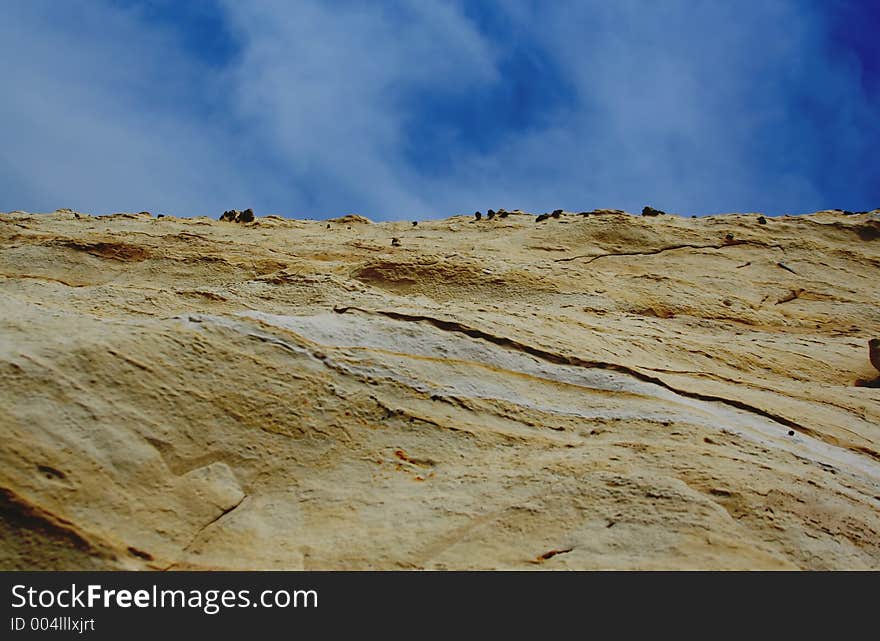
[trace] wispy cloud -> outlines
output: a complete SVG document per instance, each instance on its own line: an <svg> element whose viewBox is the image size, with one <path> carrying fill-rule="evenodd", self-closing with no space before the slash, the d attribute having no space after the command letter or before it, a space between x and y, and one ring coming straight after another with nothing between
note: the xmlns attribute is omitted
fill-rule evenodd
<svg viewBox="0 0 880 641"><path fill-rule="evenodd" d="M871 156L880 142L878 96L866 93L858 58L831 40L828 19L820 4L795 0L748 4L670 0L663 2L399 2L373 3L264 0L250 3L222 0L204 5L225 34L200 51L166 0L96 3L5 2L0 23L0 73L7 96L0 103L0 209L50 210L63 205L96 212L149 209L180 214L216 214L229 207L255 206L258 212L317 217L356 211L377 218L436 216L500 206L531 209L617 207L636 210L646 203L687 214L726 211L800 212L835 206L854 209L880 205L880 176Z"/></svg>
<svg viewBox="0 0 880 641"><path fill-rule="evenodd" d="M2 132L0 187L3 209L24 208L40 211L64 206L102 213L121 210L168 209L185 214L222 206L217 193L247 198L251 187L240 175L224 144L225 132L214 123L201 122L196 105L217 89L200 78L200 68L181 55L176 43L160 30L146 28L126 12L84 2L75 11L70 3L5 2L0 23L0 75L5 92L0 104L0 128Z"/></svg>
<svg viewBox="0 0 880 641"><path fill-rule="evenodd" d="M421 116L406 109L407 99L414 93L449 94L466 101L482 84L498 81L489 46L461 14L443 2L422 2L401 6L373 3L331 4L299 1L293 10L288 2L244 3L224 2L232 27L241 40L242 54L233 71L237 113L252 124L248 133L258 137L289 171L295 205L316 214L332 214L354 209L391 215L431 211L431 204L418 189L419 178L403 160L408 126Z"/></svg>

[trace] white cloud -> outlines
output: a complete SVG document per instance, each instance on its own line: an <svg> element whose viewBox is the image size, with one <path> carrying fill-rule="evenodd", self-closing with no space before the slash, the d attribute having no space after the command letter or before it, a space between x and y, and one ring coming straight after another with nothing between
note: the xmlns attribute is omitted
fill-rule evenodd
<svg viewBox="0 0 880 641"><path fill-rule="evenodd" d="M407 96L419 91L459 94L464 99L481 84L498 81L490 49L468 21L452 7L443 2L421 2L391 9L378 3L354 3L344 6L315 2L238 3L231 0L225 3L232 25L241 38L243 53L235 68L235 84L241 115L255 124L253 132L278 151L292 170L291 183L304 192L305 201L318 215L358 210L394 216L431 212L431 205L418 190L419 179L406 164L403 155L407 120L415 116L404 109Z"/></svg>
<svg viewBox="0 0 880 641"><path fill-rule="evenodd" d="M531 209L617 207L636 210L646 203L681 213L761 209L775 213L830 206L859 207L825 201L831 193L863 197L872 187L862 164L879 138L872 117L878 109L860 90L857 65L828 51L821 16L796 0L749 4L682 2L504 2L492 10L504 12L508 33L491 38L466 17L467 2L322 3L314 0L219 1L239 52L225 69L201 63L186 51L175 32L135 11L89 2L77 8L37 1L4 3L0 31L0 76L8 93L0 103L0 208L52 209L65 206L98 212L147 209L182 214L216 214L227 208L253 206L258 212L317 217L357 211L378 219L438 215L502 206ZM439 99L465 104L479 102L512 80L502 62L512 49L525 47L562 78L568 99L548 96L545 112L526 129L500 129L492 143L477 148L453 120L426 123L424 107ZM412 159L413 148L440 158L426 173ZM435 150L411 138L433 127L440 133Z"/></svg>
<svg viewBox="0 0 880 641"><path fill-rule="evenodd" d="M146 29L132 14L87 3L74 10L61 3L4 3L0 25L0 75L5 90L0 105L0 125L3 135L0 150L0 208L44 211L66 206L98 213L147 209L181 214L214 213L229 198L243 202L249 191L240 177L233 153L228 153L222 130L199 120L188 104L200 91L211 92L211 83L199 77L203 70L183 55L177 43L161 31Z"/></svg>
<svg viewBox="0 0 880 641"><path fill-rule="evenodd" d="M452 184L470 184L466 176L477 174L483 178L477 195L484 200L538 208L624 207L634 212L645 202L685 213L770 207L792 207L821 202L821 196L793 162L789 174L784 167L769 168L760 136L785 133L761 129L790 109L790 87L773 84L803 82L805 73L820 74L811 81L821 87L851 84L852 80L834 75L839 70L823 65L811 48L817 40L812 19L795 11L792 3L777 3L771 7L753 6L747 15L740 5L668 1L663 3L554 3L521 16L548 55L564 70L577 95L551 127L522 136L514 135L495 153L463 159ZM809 58L810 68L789 69L786 65Z"/></svg>

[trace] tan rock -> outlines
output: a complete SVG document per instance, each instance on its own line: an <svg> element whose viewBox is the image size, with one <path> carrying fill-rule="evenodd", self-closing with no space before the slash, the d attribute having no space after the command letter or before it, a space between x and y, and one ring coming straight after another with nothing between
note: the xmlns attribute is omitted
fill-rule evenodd
<svg viewBox="0 0 880 641"><path fill-rule="evenodd" d="M48 214L0 213L0 514L0 567L7 569L524 569L879 569L880 557L880 389L853 385L878 375L864 346L880 334L880 236L877 212L778 217L758 226L753 215L730 214L694 219L675 216L567 215L537 226L533 216L509 215L502 224L474 225L464 220L364 224L348 215L328 232L325 222L259 218L260 225L231 225L212 220L130 215L78 218L68 209Z"/></svg>

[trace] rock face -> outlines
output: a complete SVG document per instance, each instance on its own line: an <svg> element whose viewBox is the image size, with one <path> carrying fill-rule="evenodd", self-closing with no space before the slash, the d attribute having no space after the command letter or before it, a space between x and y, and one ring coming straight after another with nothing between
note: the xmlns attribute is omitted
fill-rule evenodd
<svg viewBox="0 0 880 641"><path fill-rule="evenodd" d="M371 224L371 221L367 218L363 216L356 214L348 214L343 216L335 218L329 219L328 222L342 224Z"/></svg>
<svg viewBox="0 0 880 641"><path fill-rule="evenodd" d="M242 228L204 218L94 217L60 211L50 214L0 213L0 328L0 569L343 569L620 568L675 569L880 568L880 390L853 384L877 376L865 344L880 335L880 213L822 212L756 224L754 215L638 217L604 210L601 216L564 216L549 225L535 225L532 216L512 215L501 225L461 225L458 219L327 227L324 222L261 218Z"/></svg>

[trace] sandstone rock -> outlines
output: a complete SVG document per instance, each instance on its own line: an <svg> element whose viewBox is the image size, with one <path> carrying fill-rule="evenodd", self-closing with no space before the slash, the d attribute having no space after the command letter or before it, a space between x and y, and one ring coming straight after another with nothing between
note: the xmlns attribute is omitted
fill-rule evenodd
<svg viewBox="0 0 880 641"><path fill-rule="evenodd" d="M349 224L371 224L372 222L369 218L356 214L349 214L344 216L331 219L328 220L328 222L334 223Z"/></svg>
<svg viewBox="0 0 880 641"><path fill-rule="evenodd" d="M627 213L625 211L617 209L593 209L595 210L579 212L579 215L586 217L594 215L624 215Z"/></svg>
<svg viewBox="0 0 880 641"><path fill-rule="evenodd" d="M645 206L642 211L642 216L654 216L665 215L665 212L657 209L655 209L649 206Z"/></svg>
<svg viewBox="0 0 880 641"><path fill-rule="evenodd" d="M141 216L74 218L72 214L0 213L0 431L0 569L880 569L880 400L875 356L880 327L876 283L880 282L880 242L873 236L878 215L828 212L778 218L759 228L751 214L654 220L617 212L544 225L522 212L489 226L434 220L409 236L406 251L389 248L389 238L406 234L406 223L355 224L326 231L326 221L278 220L252 231L207 219L165 218L161 224Z"/></svg>

